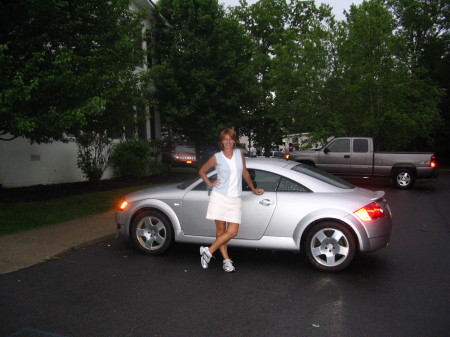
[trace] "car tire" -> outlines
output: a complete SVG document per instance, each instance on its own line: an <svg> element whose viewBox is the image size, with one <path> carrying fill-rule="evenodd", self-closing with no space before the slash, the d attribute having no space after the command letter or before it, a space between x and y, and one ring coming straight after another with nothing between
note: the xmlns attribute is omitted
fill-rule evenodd
<svg viewBox="0 0 450 337"><path fill-rule="evenodd" d="M133 220L130 234L133 243L138 250L146 254L153 255L161 254L167 250L173 241L173 229L169 220L162 214L156 211L145 211L138 214Z"/></svg>
<svg viewBox="0 0 450 337"><path fill-rule="evenodd" d="M343 224L332 222L324 222L316 225L308 231L305 242L305 252L308 259L313 266L321 271L332 272L341 271L350 265L356 254L357 247L356 240L352 232Z"/></svg>
<svg viewBox="0 0 450 337"><path fill-rule="evenodd" d="M398 169L394 171L393 178L393 182L394 186L398 189L410 189L414 186L415 182L415 176L412 170L410 169L405 168L403 169Z"/></svg>

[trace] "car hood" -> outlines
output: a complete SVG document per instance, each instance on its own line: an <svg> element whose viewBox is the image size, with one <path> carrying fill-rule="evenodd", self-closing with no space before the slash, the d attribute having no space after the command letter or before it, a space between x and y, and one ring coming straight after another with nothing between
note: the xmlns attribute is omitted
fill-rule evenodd
<svg viewBox="0 0 450 337"><path fill-rule="evenodd" d="M131 203L132 202L145 199L155 199L153 198L162 199L174 199L181 198L187 191L176 188L180 183L175 183L173 184L153 187L137 191L126 195L124 199Z"/></svg>

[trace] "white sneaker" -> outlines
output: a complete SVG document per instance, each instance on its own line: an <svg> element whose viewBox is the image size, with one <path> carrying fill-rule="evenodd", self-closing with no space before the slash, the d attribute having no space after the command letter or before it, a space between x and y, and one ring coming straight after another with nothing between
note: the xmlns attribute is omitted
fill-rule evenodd
<svg viewBox="0 0 450 337"><path fill-rule="evenodd" d="M209 251L209 249L210 248L201 246L200 248L201 262L203 269L207 269L208 267L208 265L212 256L212 255Z"/></svg>
<svg viewBox="0 0 450 337"><path fill-rule="evenodd" d="M235 271L235 267L233 265L233 261L229 259L227 259L223 261L223 268L225 272L233 272Z"/></svg>

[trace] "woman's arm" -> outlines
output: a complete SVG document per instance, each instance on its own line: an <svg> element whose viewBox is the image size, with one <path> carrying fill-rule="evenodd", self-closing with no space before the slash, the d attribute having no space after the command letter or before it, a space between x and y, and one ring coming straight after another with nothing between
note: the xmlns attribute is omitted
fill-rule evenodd
<svg viewBox="0 0 450 337"><path fill-rule="evenodd" d="M249 173L246 167L246 163L245 158L242 151L240 151L242 158L243 165L243 169L242 174L244 179L248 185L251 189L254 194L260 195L264 193L264 190L262 189L255 188L253 182Z"/></svg>
<svg viewBox="0 0 450 337"><path fill-rule="evenodd" d="M219 180L217 180L213 182L210 181L206 174L212 167L216 166L216 158L214 154L204 165L200 168L199 173L200 176L208 186L209 187L213 187L219 184Z"/></svg>

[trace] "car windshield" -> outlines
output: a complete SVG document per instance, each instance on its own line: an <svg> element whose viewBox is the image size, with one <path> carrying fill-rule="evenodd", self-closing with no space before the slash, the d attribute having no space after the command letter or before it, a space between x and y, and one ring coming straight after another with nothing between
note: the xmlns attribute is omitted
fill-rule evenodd
<svg viewBox="0 0 450 337"><path fill-rule="evenodd" d="M322 181L332 185L339 188L346 189L352 189L356 187L349 182L334 175L311 166L302 164L298 164L291 169L293 170L302 173Z"/></svg>
<svg viewBox="0 0 450 337"><path fill-rule="evenodd" d="M187 147L179 146L177 147L176 148L176 153L184 153L195 154L196 152L195 148L193 147Z"/></svg>

